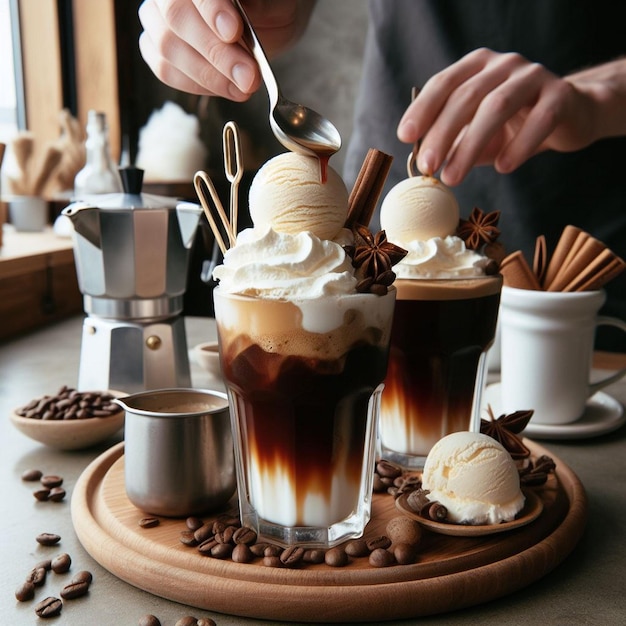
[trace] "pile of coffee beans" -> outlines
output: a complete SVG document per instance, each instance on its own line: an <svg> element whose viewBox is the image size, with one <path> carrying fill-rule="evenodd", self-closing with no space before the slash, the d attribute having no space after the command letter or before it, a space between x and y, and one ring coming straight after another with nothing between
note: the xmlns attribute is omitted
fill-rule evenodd
<svg viewBox="0 0 626 626"><path fill-rule="evenodd" d="M418 474L406 473L401 467L381 458L376 465L375 470L373 488L374 493L388 493L396 498L405 493L408 493L421 487L421 479Z"/></svg>
<svg viewBox="0 0 626 626"><path fill-rule="evenodd" d="M36 589L43 586L46 581L49 572L56 574L65 574L70 570L72 562L70 555L66 553L61 553L52 558L43 560L34 565L24 580L15 591L15 597L20 602L26 602L31 600L35 597ZM93 577L89 571L83 570L73 576L69 583L65 584L60 591L60 598L53 596L49 596L38 602L35 607L35 614L43 619L57 616L61 613L64 601L71 600L84 596L89 590ZM56 546L61 540L60 535L45 532L39 534L36 538L37 543L43 546Z"/></svg>
<svg viewBox="0 0 626 626"><path fill-rule="evenodd" d="M55 395L44 395L43 397L34 399L26 405L17 409L16 413L23 417L44 420L66 420L85 419L97 417L102 418L108 417L121 411L121 407L113 402L114 396L107 392L80 392L75 389L63 385Z"/></svg>
<svg viewBox="0 0 626 626"><path fill-rule="evenodd" d="M229 559L237 563L257 563L267 567L280 568L299 568L323 563L331 567L345 567L358 558L368 558L371 567L386 567L392 565L407 565L415 562L417 558L417 547L421 539L421 529L418 523L400 516L391 520L386 529L387 534L367 539L357 539L329 549L315 549L298 546L282 547L268 542L259 542L256 533L250 528L242 527L238 518L227 516L222 516L213 521L205 522L197 517L188 517L185 522L185 529L180 532L179 541L187 546L195 548L201 555L218 559Z"/></svg>
<svg viewBox="0 0 626 626"><path fill-rule="evenodd" d="M33 496L39 501L47 501L60 502L66 497L66 490L62 487L63 481L63 477L56 475L48 474L44 475L42 471L38 469L29 469L22 473L22 480L26 482L40 482L41 486L33 492Z"/></svg>

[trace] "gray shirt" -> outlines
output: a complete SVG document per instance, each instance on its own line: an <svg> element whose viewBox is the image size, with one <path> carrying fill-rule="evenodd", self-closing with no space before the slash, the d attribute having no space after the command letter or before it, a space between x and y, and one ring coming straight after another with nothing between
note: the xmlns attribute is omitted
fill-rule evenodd
<svg viewBox="0 0 626 626"><path fill-rule="evenodd" d="M420 87L433 75L472 50L483 46L499 51L515 51L561 75L626 54L626 3L600 0L370 0L370 25L366 43L363 75L355 115L354 133L346 156L345 179L350 187L369 147L374 147L395 156L386 190L406 176L406 160L411 147L396 140L396 126L410 101L412 85ZM573 224L598 237L622 257L626 257L626 137L601 140L579 152L564 154L549 152L535 156L512 174L500 175L490 166L474 168L465 181L454 189L465 217L475 205L486 211L501 210L502 241L509 253L520 248L531 262L536 236L545 234L551 251L565 225ZM605 312L626 319L626 275L610 282ZM614 332L598 344L605 349L626 350L626 339Z"/></svg>

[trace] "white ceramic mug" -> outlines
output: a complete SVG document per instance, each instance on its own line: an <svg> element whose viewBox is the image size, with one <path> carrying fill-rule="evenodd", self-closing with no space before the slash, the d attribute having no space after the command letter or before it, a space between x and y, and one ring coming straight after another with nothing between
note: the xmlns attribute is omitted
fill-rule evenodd
<svg viewBox="0 0 626 626"><path fill-rule="evenodd" d="M551 425L571 423L583 415L588 398L602 388L622 378L626 373L625 368L597 382L590 383L595 329L601 325L613 326L626 332L626 323L615 318L596 315L607 297L603 291L595 291L571 293L538 291L503 287L500 310L501 340L501 388L503 413L529 409L534 410L532 422Z"/></svg>

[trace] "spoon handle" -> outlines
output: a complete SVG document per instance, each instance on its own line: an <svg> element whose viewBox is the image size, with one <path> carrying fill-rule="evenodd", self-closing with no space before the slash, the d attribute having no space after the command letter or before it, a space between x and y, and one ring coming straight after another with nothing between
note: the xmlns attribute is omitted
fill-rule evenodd
<svg viewBox="0 0 626 626"><path fill-rule="evenodd" d="M258 64L265 84L267 89L270 101L272 107L276 105L281 96L279 87L267 57L250 20L239 0L232 0L235 7L241 15L243 22L244 30L242 39L254 57Z"/></svg>

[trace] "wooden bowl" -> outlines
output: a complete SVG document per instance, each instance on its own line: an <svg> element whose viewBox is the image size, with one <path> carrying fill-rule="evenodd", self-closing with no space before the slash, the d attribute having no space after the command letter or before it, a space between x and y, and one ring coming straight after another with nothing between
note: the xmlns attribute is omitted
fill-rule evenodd
<svg viewBox="0 0 626 626"><path fill-rule="evenodd" d="M53 448L61 450L78 450L88 448L104 441L113 435L124 426L125 411L120 407L120 411L106 417L93 417L82 419L60 420L45 420L25 417L18 415L14 410L10 416L11 422L22 433L32 439ZM127 394L110 391L111 395L120 396Z"/></svg>

